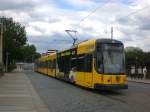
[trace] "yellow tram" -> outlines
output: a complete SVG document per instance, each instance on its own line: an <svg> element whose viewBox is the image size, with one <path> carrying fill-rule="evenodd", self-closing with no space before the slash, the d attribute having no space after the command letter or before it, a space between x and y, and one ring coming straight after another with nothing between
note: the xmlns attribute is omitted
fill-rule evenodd
<svg viewBox="0 0 150 112"><path fill-rule="evenodd" d="M35 71L54 77L68 81L77 85L78 85L89 88L96 89L127 89L128 87L126 80L125 67L125 63L124 48L123 43L117 40L105 39L92 39L90 40L84 41L67 50L59 52L48 54L50 55L43 56L36 61L35 64Z"/></svg>

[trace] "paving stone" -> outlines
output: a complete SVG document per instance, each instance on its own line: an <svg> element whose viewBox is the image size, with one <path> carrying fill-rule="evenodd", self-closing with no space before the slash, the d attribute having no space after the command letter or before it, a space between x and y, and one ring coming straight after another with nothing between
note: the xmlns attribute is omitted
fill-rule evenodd
<svg viewBox="0 0 150 112"><path fill-rule="evenodd" d="M8 73L4 75L4 76L0 78L0 112L48 112L48 110L46 106L42 100L41 100L39 96L36 92L27 76L24 73L20 72L15 72L11 73Z"/></svg>

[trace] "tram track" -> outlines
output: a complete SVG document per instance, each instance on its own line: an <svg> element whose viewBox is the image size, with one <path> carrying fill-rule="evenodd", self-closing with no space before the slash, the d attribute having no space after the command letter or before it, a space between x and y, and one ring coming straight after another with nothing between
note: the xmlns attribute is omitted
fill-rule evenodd
<svg viewBox="0 0 150 112"><path fill-rule="evenodd" d="M75 86L71 84L67 83L62 82L64 81L59 81L55 79L46 77L43 75L39 75L38 73L32 72L28 72L30 73L26 73L32 81L34 83L32 83L36 88L37 92L39 93L41 97L51 110L52 109L58 112L60 111L71 112L69 111L78 112L84 111L89 112L97 112L97 110L99 110L103 112L134 112L149 112L150 108L149 103L150 102L149 95L150 95L148 91L150 88L148 85L135 83L128 83L130 87L128 90L108 90L93 90L85 88L79 86Z"/></svg>
<svg viewBox="0 0 150 112"><path fill-rule="evenodd" d="M118 101L122 103L127 104L127 100L126 102L122 97L123 95L124 94L119 91L111 90L95 90L94 93L101 95L107 98L109 98L113 100ZM119 94L119 98L118 96Z"/></svg>

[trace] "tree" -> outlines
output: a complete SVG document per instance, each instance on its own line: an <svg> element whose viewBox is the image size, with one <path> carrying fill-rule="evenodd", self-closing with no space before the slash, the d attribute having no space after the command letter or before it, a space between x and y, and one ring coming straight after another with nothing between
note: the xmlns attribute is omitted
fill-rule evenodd
<svg viewBox="0 0 150 112"><path fill-rule="evenodd" d="M4 65L6 65L6 58L9 53L9 57L8 64L10 69L12 69L12 66L16 65L15 64L15 62L20 61L26 61L30 60L30 61L32 60L33 61L32 57L33 58L37 57L38 53L36 53L36 49L34 45L27 45L26 42L27 44L27 39L25 27L20 24L20 23L13 21L13 19L11 18L0 17L0 21L3 25L5 30L4 29L3 40L3 57ZM25 53L27 54L24 54ZM25 60L26 59L28 60Z"/></svg>
<svg viewBox="0 0 150 112"><path fill-rule="evenodd" d="M137 66L135 67L142 66L142 67L146 66L148 70L148 75L150 73L149 69L150 71L150 57L149 59L150 55L150 52L145 52L141 49L137 47L128 47L126 48L125 49L125 53L126 57L125 55L126 59L126 68L129 69L132 67L130 66ZM149 75L148 77L150 77Z"/></svg>
<svg viewBox="0 0 150 112"><path fill-rule="evenodd" d="M40 54L38 53L36 53L36 47L34 45L30 45L28 44L24 46L23 45L21 50L22 52L22 57L21 61L28 62L32 62L36 59L40 57Z"/></svg>
<svg viewBox="0 0 150 112"><path fill-rule="evenodd" d="M142 49L135 47L129 47L125 48L126 53L125 51L126 55L126 65L128 69L129 67L135 65L133 66L144 65L142 64L143 58L143 53Z"/></svg>
<svg viewBox="0 0 150 112"><path fill-rule="evenodd" d="M9 54L9 65L20 58L20 50L21 46L25 45L27 41L26 33L25 29L26 28L19 23L18 22L14 22L12 18L8 18L2 17L1 16L0 21L3 25L4 29L3 40L3 56L4 64L7 64L5 63L6 61L6 55Z"/></svg>

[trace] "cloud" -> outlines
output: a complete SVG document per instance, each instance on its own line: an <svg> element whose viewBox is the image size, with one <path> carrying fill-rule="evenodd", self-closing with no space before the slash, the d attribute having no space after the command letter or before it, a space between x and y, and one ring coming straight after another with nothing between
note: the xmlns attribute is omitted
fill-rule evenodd
<svg viewBox="0 0 150 112"><path fill-rule="evenodd" d="M145 50L150 50L149 46L150 36L149 38L150 32L149 34L150 27L149 20L150 22L150 17L149 13L150 9L148 8L145 9L129 16L127 15L141 9L149 4L150 4L150 1L144 0L117 0L113 0L109 2L104 6L102 5L107 1L105 0L100 1L98 0L58 0L60 1L52 0L11 0L0 0L0 16L13 17L15 21L21 22L26 28L28 39L30 44L35 44L39 52L44 52L49 49L53 49L55 48L61 50L71 46L72 41L65 32L66 29L74 29L78 31L78 35L79 41L91 38L110 38L110 27L113 26L114 28L114 39L118 39L124 42L126 46L138 46ZM99 6L101 7L96 12L91 14L90 16L80 23L78 22L90 13L90 11Z"/></svg>
<svg viewBox="0 0 150 112"><path fill-rule="evenodd" d="M33 7L34 6L34 2L31 2L31 0L22 0L24 1L20 0L1 0L0 3L0 10L15 10L19 9L17 10L21 9L21 10L25 9L29 9Z"/></svg>
<svg viewBox="0 0 150 112"><path fill-rule="evenodd" d="M32 36L29 38L29 42L31 42L31 44L35 44L39 52L46 52L47 50L54 49L59 50L63 50L67 49L67 48L72 46L72 41L73 43L72 39L65 35L62 36L62 34L56 33L54 35L50 36Z"/></svg>
<svg viewBox="0 0 150 112"><path fill-rule="evenodd" d="M74 0L76 1L72 0L64 0L65 2L73 6L80 7L80 6L85 7L85 6L88 7L96 4L97 3L93 1L95 0Z"/></svg>

